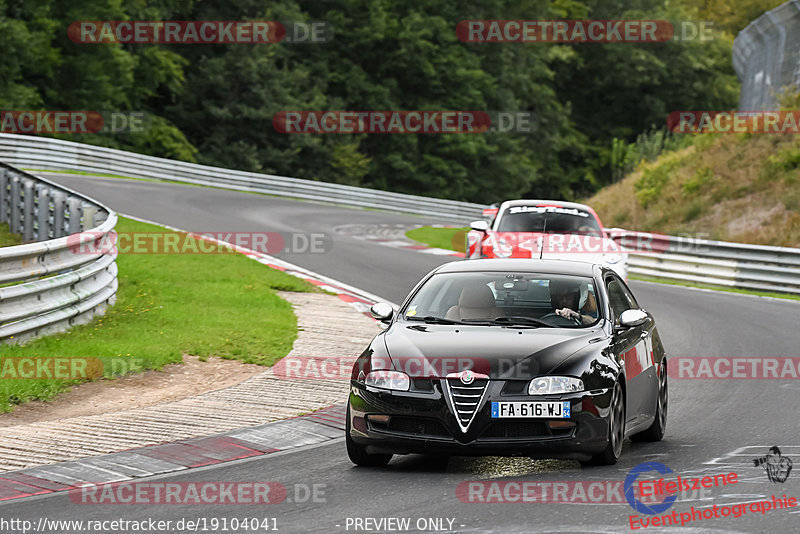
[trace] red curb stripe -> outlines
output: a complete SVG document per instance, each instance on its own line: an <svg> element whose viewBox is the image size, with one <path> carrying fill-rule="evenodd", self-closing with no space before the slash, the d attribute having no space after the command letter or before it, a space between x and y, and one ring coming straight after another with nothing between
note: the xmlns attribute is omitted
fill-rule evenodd
<svg viewBox="0 0 800 534"><path fill-rule="evenodd" d="M371 304L371 302L359 297L358 297L343 293L342 293L338 295L341 299L347 302L358 302L367 304Z"/></svg>
<svg viewBox="0 0 800 534"><path fill-rule="evenodd" d="M0 501L10 500L42 494L50 493L53 491L34 487L20 482L7 479L0 478Z"/></svg>
<svg viewBox="0 0 800 534"><path fill-rule="evenodd" d="M224 435L222 436L203 437L131 449L126 451L190 468L226 463L231 461L279 452L285 449L269 448L262 451L251 448L249 442ZM72 486L16 472L6 472L0 478L0 502L69 490ZM344 415L347 409L333 404L312 414L295 416L287 419L312 418L319 424L341 430L345 428ZM204 450L202 445L220 443L226 448L240 449L246 453L221 460L207 457L199 452ZM193 463L183 463L187 460L201 460L205 460ZM120 482L107 482L97 485L116 484ZM16 491L16 494L8 494L9 491ZM28 488L34 492L22 491ZM92 457L84 459L90 462ZM7 493L3 497L3 489Z"/></svg>
<svg viewBox="0 0 800 534"><path fill-rule="evenodd" d="M220 460L203 455L199 449L190 446L179 442L143 448L136 453L187 467L198 467L220 463Z"/></svg>
<svg viewBox="0 0 800 534"><path fill-rule="evenodd" d="M204 456L223 462L255 456L262 455L261 451L256 450L236 442L235 438L229 438L225 436L218 436L184 440L178 443L187 445L196 449Z"/></svg>
<svg viewBox="0 0 800 534"><path fill-rule="evenodd" d="M39 488L50 491L59 491L71 487L68 485L20 473L9 472L2 474L2 478L22 483L37 488Z"/></svg>

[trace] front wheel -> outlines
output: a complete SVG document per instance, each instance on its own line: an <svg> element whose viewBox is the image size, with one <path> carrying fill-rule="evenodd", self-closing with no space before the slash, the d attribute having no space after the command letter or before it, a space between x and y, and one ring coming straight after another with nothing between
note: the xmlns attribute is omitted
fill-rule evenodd
<svg viewBox="0 0 800 534"><path fill-rule="evenodd" d="M346 415L346 448L350 461L357 466L372 467L378 467L387 465L393 456L392 454L371 454L366 451L366 447L358 444L353 441L350 434L351 429L350 420L350 409L348 404Z"/></svg>
<svg viewBox="0 0 800 534"><path fill-rule="evenodd" d="M662 361L659 371L659 385L657 401L656 412L654 420L650 427L641 432L631 436L631 441L642 442L649 442L660 441L665 434L668 404L668 382L666 362Z"/></svg>
<svg viewBox="0 0 800 534"><path fill-rule="evenodd" d="M625 409L624 396L621 385L618 381L614 386L610 408L609 421L609 432L607 448L604 451L593 456L589 461L584 463L591 465L612 465L616 463L621 455L623 442L625 435Z"/></svg>

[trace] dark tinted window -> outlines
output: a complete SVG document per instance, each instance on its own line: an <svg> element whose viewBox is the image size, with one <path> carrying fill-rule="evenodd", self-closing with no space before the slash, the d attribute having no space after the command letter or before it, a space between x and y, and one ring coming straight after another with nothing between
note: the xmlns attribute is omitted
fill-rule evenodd
<svg viewBox="0 0 800 534"><path fill-rule="evenodd" d="M546 233L561 234L575 234L601 236L600 227L593 215L587 211L569 208L561 208L550 206L513 206L503 212L496 230L502 232L544 232L546 223Z"/></svg>
<svg viewBox="0 0 800 534"><path fill-rule="evenodd" d="M639 308L633 296L625 287L622 282L615 277L610 277L607 282L609 301L614 318L615 323L618 322L620 314L626 310Z"/></svg>
<svg viewBox="0 0 800 534"><path fill-rule="evenodd" d="M539 319L554 313L556 309L567 307L588 317L581 326L596 322L600 315L597 305L596 294L592 279L588 277L551 274L496 272L470 272L466 273L437 273L423 285L402 313L405 318L435 317L455 320L474 319L495 319L499 317L530 317ZM563 321L546 319L554 326L566 326Z"/></svg>

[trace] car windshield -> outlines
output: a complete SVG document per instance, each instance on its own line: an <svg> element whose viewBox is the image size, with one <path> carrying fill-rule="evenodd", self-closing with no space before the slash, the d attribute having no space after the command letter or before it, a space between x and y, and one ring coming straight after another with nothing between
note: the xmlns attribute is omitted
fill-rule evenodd
<svg viewBox="0 0 800 534"><path fill-rule="evenodd" d="M502 213L496 230L500 232L545 232L549 234L576 234L598 236L602 235L600 227L593 214L585 210L573 208L563 208L551 206L511 206Z"/></svg>
<svg viewBox="0 0 800 534"><path fill-rule="evenodd" d="M602 318L593 280L588 277L565 275L507 272L463 272L459 273L439 273L434 275L421 287L401 313L404 319L434 324L476 324L535 328L552 327L580 328L596 324Z"/></svg>

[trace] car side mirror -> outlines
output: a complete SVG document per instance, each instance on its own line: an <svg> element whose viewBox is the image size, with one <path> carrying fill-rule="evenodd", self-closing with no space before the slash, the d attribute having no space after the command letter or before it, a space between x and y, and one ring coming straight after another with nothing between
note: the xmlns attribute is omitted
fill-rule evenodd
<svg viewBox="0 0 800 534"><path fill-rule="evenodd" d="M478 220L470 223L470 229L478 231L485 232L490 229L489 228L489 223L486 221L482 220Z"/></svg>
<svg viewBox="0 0 800 534"><path fill-rule="evenodd" d="M394 314L394 310L392 306L385 302L379 302L371 306L370 313L375 319L388 324L391 320Z"/></svg>
<svg viewBox="0 0 800 534"><path fill-rule="evenodd" d="M642 325L647 321L648 315L643 309L630 309L624 311L620 316L619 325L624 328L630 328Z"/></svg>

